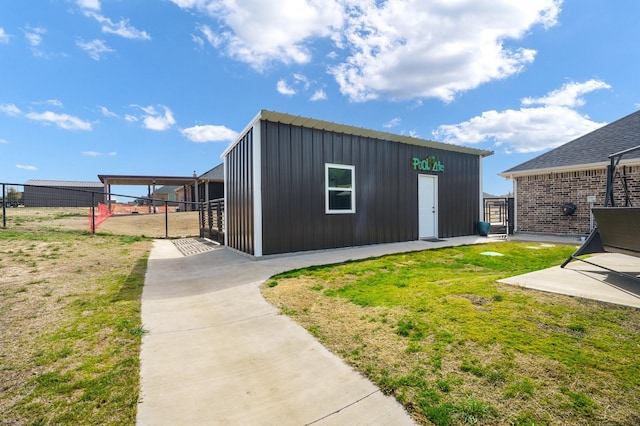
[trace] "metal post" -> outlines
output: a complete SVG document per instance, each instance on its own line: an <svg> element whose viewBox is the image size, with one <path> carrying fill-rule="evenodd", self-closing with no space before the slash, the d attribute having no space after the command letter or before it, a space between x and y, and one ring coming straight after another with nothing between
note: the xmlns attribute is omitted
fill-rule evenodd
<svg viewBox="0 0 640 426"><path fill-rule="evenodd" d="M165 211L165 238L168 239L168 201L166 200L164 201Z"/></svg>
<svg viewBox="0 0 640 426"><path fill-rule="evenodd" d="M2 187L2 206L3 224L3 228L6 228L6 196L5 185L3 182Z"/></svg>

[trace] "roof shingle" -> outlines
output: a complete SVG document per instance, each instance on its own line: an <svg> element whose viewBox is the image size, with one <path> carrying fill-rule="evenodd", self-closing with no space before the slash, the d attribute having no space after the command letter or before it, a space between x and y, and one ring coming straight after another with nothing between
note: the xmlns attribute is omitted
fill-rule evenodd
<svg viewBox="0 0 640 426"><path fill-rule="evenodd" d="M638 146L640 146L640 111L635 112L591 132L532 159L503 172L499 175L508 175L514 173L522 174L521 172L585 165L605 162L609 161L609 155ZM640 159L640 150L625 155L624 159Z"/></svg>

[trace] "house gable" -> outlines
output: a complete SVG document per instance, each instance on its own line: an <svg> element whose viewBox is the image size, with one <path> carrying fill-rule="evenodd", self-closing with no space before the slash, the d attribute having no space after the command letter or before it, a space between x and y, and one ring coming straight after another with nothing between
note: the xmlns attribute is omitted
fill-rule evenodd
<svg viewBox="0 0 640 426"><path fill-rule="evenodd" d="M504 177L511 178L517 176L537 175L546 173L587 170L605 167L609 162L609 155L640 145L640 110L580 137L499 174ZM622 164L640 164L640 151L636 151L625 156Z"/></svg>

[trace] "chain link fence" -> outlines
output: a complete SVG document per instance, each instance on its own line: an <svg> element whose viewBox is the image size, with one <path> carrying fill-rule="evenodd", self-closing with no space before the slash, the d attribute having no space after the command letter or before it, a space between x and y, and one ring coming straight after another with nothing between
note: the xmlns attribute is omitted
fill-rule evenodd
<svg viewBox="0 0 640 426"><path fill-rule="evenodd" d="M109 233L120 235L142 236L156 238L176 238L199 237L211 238L221 242L224 237L224 200L216 200L208 202L169 201L164 199L118 194L81 188L0 183L1 188L0 201L0 224L2 228L25 231L37 231L44 228L48 229L71 230L95 233Z"/></svg>

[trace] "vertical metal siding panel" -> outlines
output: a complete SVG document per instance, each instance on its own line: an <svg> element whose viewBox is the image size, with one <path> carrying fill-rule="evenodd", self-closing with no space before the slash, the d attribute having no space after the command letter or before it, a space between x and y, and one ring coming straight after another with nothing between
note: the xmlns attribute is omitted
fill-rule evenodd
<svg viewBox="0 0 640 426"><path fill-rule="evenodd" d="M392 224L392 218L391 209L395 207L391 205L390 201L392 198L391 177L389 174L389 170L386 166L386 162L391 158L391 143L381 143L380 146L382 152L378 159L378 167L383 173L383 197L384 202L381 205L383 218L382 219L382 225L383 233L381 236L384 243L390 242L392 230L391 228Z"/></svg>
<svg viewBox="0 0 640 426"><path fill-rule="evenodd" d="M280 124L278 127L279 137L280 158L279 171L279 189L282 191L280 199L280 222L291 225L291 205L295 203L295 198L291 196L290 190L291 188L291 149L290 126ZM293 229L283 230L279 234L279 243L278 252L288 252L293 251L291 247L291 241ZM285 196L286 193L290 196Z"/></svg>
<svg viewBox="0 0 640 426"><path fill-rule="evenodd" d="M279 191L278 184L278 169L280 165L278 155L279 150L278 145L278 125L270 122L264 122L265 128L263 132L264 141L263 144L263 248L263 254L272 254L277 253L276 248L280 223L278 217Z"/></svg>
<svg viewBox="0 0 640 426"><path fill-rule="evenodd" d="M263 254L269 254L270 250L270 243L273 238L271 235L272 230L271 221L271 208L273 201L273 197L272 193L273 185L271 178L272 175L271 154L272 147L269 122L261 121L261 139L262 143L261 150L262 158L261 162L262 182L262 198L263 238Z"/></svg>
<svg viewBox="0 0 640 426"><path fill-rule="evenodd" d="M237 222L237 232L238 242L237 240L238 249L244 252L246 250L245 245L245 230L243 224L244 215L245 213L243 203L243 187L244 181L242 179L245 165L244 158L245 153L244 150L244 141L241 141L237 146L238 151L236 160L237 164L236 182L237 198L236 196L237 214L236 218Z"/></svg>
<svg viewBox="0 0 640 426"><path fill-rule="evenodd" d="M235 221L236 207L235 198L238 190L235 187L235 174L237 170L237 167L235 163L236 159L236 150L234 149L229 152L227 162L227 176L224 177L227 181L228 194L227 199L228 205L224 206L227 210L227 230L228 235L227 239L229 246L235 248L236 246L236 219Z"/></svg>
<svg viewBox="0 0 640 426"><path fill-rule="evenodd" d="M319 249L323 248L323 240L325 233L327 218L325 212L325 193L324 146L323 139L324 135L322 131L314 129L311 136L312 152L312 173L311 177L312 183L310 194L312 211L319 215L318 221L312 221L313 235L313 242L312 249Z"/></svg>
<svg viewBox="0 0 640 426"><path fill-rule="evenodd" d="M246 160L246 169L248 172L245 177L247 190L246 193L247 212L246 217L247 239L247 249L251 254L255 254L254 245L255 240L254 235L254 223L253 218L254 214L253 193L254 195L253 180L253 176L254 172L253 165L253 128L248 133L246 144L247 153Z"/></svg>
<svg viewBox="0 0 640 426"><path fill-rule="evenodd" d="M317 227L314 221L305 221L310 208L313 213L313 204L314 198L318 198L318 194L314 194L314 187L312 179L313 175L313 171L311 167L313 160L312 134L310 129L304 128L300 128L299 153L299 162L298 166L301 177L298 181L300 182L300 190L305 196L304 204L299 217L297 218L300 229L300 234L305 246L309 251L315 249L314 242L314 229Z"/></svg>
<svg viewBox="0 0 640 426"><path fill-rule="evenodd" d="M229 154L227 159L228 167L227 186L229 190L227 197L228 220L227 227L229 246L245 253L254 254L253 239L253 195L252 178L253 174L252 163L252 131L249 131Z"/></svg>
<svg viewBox="0 0 640 426"><path fill-rule="evenodd" d="M307 241L305 237L305 225L304 223L305 211L308 207L309 197L309 191L304 188L302 184L305 175L303 167L302 150L302 129L298 126L290 126L290 173L288 177L291 193L294 197L294 202L290 203L290 227L294 230L289 241L288 251L295 251L297 245L301 246L304 250L308 250Z"/></svg>
<svg viewBox="0 0 640 426"><path fill-rule="evenodd" d="M324 131L322 132L323 150L323 157L322 161L323 165L323 201L324 205L323 209L326 209L325 190L326 192L326 183L324 180L324 163L332 163L336 161L333 151L333 134L329 132ZM333 219L334 215L324 214L324 231L322 238L322 243L321 248L331 248L331 233L335 232L335 229L332 229Z"/></svg>
<svg viewBox="0 0 640 426"><path fill-rule="evenodd" d="M364 137L363 141L366 145L366 157L367 177L369 181L367 187L371 192L368 194L369 202L367 206L369 210L365 213L368 215L368 223L369 227L368 232L368 244L373 244L379 240L378 236L379 228L378 223L380 219L380 215L378 209L379 204L383 201L379 198L380 194L378 189L379 185L378 184L379 180L376 168L376 147L372 140Z"/></svg>
<svg viewBox="0 0 640 426"><path fill-rule="evenodd" d="M393 223L392 240L393 242L402 241L403 237L403 210L404 210L401 204L401 192L404 185L401 180L400 165L401 158L404 154L404 146L399 143L399 146L391 150L393 154L390 160L390 175L392 190L392 195L390 203L392 206L392 219Z"/></svg>

